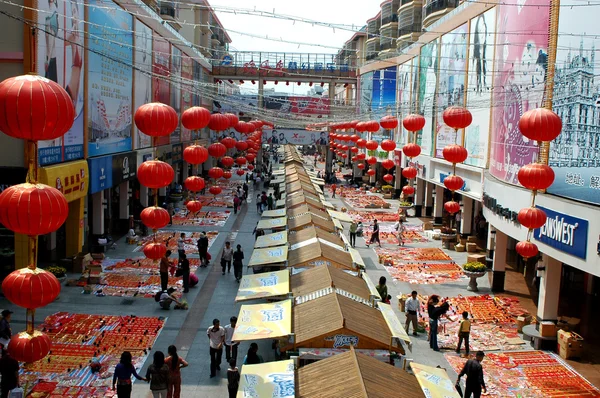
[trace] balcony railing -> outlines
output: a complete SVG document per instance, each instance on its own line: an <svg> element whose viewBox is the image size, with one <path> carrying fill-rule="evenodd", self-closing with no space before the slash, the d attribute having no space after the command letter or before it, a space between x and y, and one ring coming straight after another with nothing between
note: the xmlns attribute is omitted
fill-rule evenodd
<svg viewBox="0 0 600 398"><path fill-rule="evenodd" d="M383 43L380 44L380 51L384 51L390 49L395 49L396 47L395 40L391 41L387 41Z"/></svg>
<svg viewBox="0 0 600 398"><path fill-rule="evenodd" d="M176 9L173 3L165 1L161 1L160 6L160 15L164 17L165 16L171 17L173 19L177 18L176 17Z"/></svg>
<svg viewBox="0 0 600 398"><path fill-rule="evenodd" d="M394 22L398 22L398 16L397 14L393 14L391 15L381 19L381 26L387 25L389 23Z"/></svg>
<svg viewBox="0 0 600 398"><path fill-rule="evenodd" d="M443 10L451 8L456 8L459 4L459 0L433 0L425 5L423 8L423 19L427 18L430 15Z"/></svg>
<svg viewBox="0 0 600 398"><path fill-rule="evenodd" d="M409 34L415 33L419 33L422 31L421 24L422 23L415 23L411 26L405 27L401 29L399 29L398 37L400 37Z"/></svg>
<svg viewBox="0 0 600 398"><path fill-rule="evenodd" d="M409 3L413 2L413 0L402 0L401 2L401 6L402 6Z"/></svg>

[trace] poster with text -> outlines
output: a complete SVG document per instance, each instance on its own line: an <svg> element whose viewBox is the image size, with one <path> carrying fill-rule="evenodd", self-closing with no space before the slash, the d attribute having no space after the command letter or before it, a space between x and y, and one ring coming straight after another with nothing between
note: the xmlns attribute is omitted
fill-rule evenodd
<svg viewBox="0 0 600 398"><path fill-rule="evenodd" d="M182 80L181 101L181 113L193 106L192 105L192 97L194 88L193 85L193 70L192 59L187 56L183 56L182 61L182 67L181 76ZM181 126L181 138L182 142L187 142L191 140L191 130L186 129L182 124Z"/></svg>
<svg viewBox="0 0 600 398"><path fill-rule="evenodd" d="M272 129L274 130L264 132L262 140L263 144L275 144L282 145L286 144L297 145L328 145L328 133L324 131L320 132L316 131L279 129Z"/></svg>
<svg viewBox="0 0 600 398"><path fill-rule="evenodd" d="M462 130L456 131L445 124L443 120L443 113L445 109L451 106L465 106L464 100L467 48L467 41L468 25L465 24L442 36L440 45L439 76L436 110L437 111L436 124L436 134L435 157L439 158L443 158L442 151L447 145L456 144L462 145Z"/></svg>
<svg viewBox="0 0 600 398"><path fill-rule="evenodd" d="M396 89L397 67L392 67L380 70L374 72L372 108L372 114L374 119L379 119L388 114L392 114L396 112ZM375 87L376 83L378 87Z"/></svg>
<svg viewBox="0 0 600 398"><path fill-rule="evenodd" d="M517 173L521 167L537 160L538 150L536 143L523 136L518 129L518 121L524 112L541 106L544 95L547 65L550 0L525 0L520 7L512 4L497 6L497 28L496 59L493 92L492 136L490 146L490 173L501 180L513 184L518 184Z"/></svg>
<svg viewBox="0 0 600 398"><path fill-rule="evenodd" d="M395 141L401 146L407 143L407 130L404 129L402 125L402 120L411 113L410 104L411 104L410 95L411 97L412 60L410 60L401 65L398 66L397 81L397 93L398 115L399 124Z"/></svg>
<svg viewBox="0 0 600 398"><path fill-rule="evenodd" d="M132 150L132 106L133 72L131 67L133 60L133 23L132 16L123 10L111 0L89 0L88 18L89 22L88 57L88 156L91 157Z"/></svg>
<svg viewBox="0 0 600 398"><path fill-rule="evenodd" d="M360 78L360 100L359 104L360 108L360 113L365 113L371 111L371 106L373 86L373 72L368 72L361 75Z"/></svg>
<svg viewBox="0 0 600 398"><path fill-rule="evenodd" d="M176 46L172 46L170 73L170 105L177 113L179 119L180 119L181 109L181 78L182 56L182 52ZM181 141L181 134L180 123L178 123L177 127L171 135L170 142L173 144Z"/></svg>
<svg viewBox="0 0 600 398"><path fill-rule="evenodd" d="M562 118L563 126L561 134L550 144L549 163L556 175L553 185L548 189L549 193L600 205L600 90L595 59L596 52L600 47L600 41L596 35L599 31L597 15L593 13L586 7L561 8L558 29L559 33L553 96L553 110Z"/></svg>
<svg viewBox="0 0 600 398"><path fill-rule="evenodd" d="M419 108L419 113L425 117L425 125L423 129L417 133L417 144L421 145L422 154L431 156L433 149L433 144L432 140L434 128L434 116L435 98L437 81L438 43L437 39L422 47L419 62L418 104Z"/></svg>
<svg viewBox="0 0 600 398"><path fill-rule="evenodd" d="M472 166L485 167L487 162L487 153L489 137L492 93L492 79L494 67L494 58L496 30L496 8L492 8L486 12L472 19L470 23L469 56L468 67L469 71L467 91L467 108L471 112L473 119L472 124L465 129L465 141L464 145L469 155L464 163Z"/></svg>
<svg viewBox="0 0 600 398"><path fill-rule="evenodd" d="M153 64L152 68L153 72L152 82L153 96L153 101L169 105L171 101L170 92L170 85L168 80L171 54L171 45L162 37L155 33L153 39ZM157 145L166 145L170 143L170 136L165 136L157 138Z"/></svg>
<svg viewBox="0 0 600 398"><path fill-rule="evenodd" d="M152 80L151 76L152 70L152 40L153 34L152 30L137 19L134 21L135 31L135 42L134 61L136 68L134 72L135 81L134 98L134 114L137 109L144 104L152 102ZM151 137L140 132L134 124L135 148L137 149L151 147Z"/></svg>
<svg viewBox="0 0 600 398"><path fill-rule="evenodd" d="M67 92L71 98L75 109L75 119L72 127L65 135L54 140L40 141L38 145L38 161L40 166L84 158L84 78L83 74L84 56L84 7L79 0L58 0L53 2L42 1L38 2L37 23L43 28L38 31L37 42L37 56L38 62L37 73L61 85Z"/></svg>

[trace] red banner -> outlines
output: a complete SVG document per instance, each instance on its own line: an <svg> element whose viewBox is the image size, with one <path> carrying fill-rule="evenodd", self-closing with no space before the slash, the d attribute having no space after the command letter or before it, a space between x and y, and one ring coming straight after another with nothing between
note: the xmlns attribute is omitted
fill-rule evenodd
<svg viewBox="0 0 600 398"><path fill-rule="evenodd" d="M329 98L315 97L288 97L291 105L291 113L307 114L314 115L325 115L329 114L329 109L330 103Z"/></svg>

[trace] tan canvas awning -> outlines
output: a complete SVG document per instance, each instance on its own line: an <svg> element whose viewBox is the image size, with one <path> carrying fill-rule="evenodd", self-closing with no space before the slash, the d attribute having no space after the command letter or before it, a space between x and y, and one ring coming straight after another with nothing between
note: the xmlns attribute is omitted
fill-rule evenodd
<svg viewBox="0 0 600 398"><path fill-rule="evenodd" d="M287 245L288 241L288 231L282 231L265 235L257 237L254 247L257 248L273 247L276 246Z"/></svg>
<svg viewBox="0 0 600 398"><path fill-rule="evenodd" d="M286 216L286 212L285 209L277 209L275 210L267 210L263 212L262 217L271 217L269 218L278 217L284 217Z"/></svg>
<svg viewBox="0 0 600 398"><path fill-rule="evenodd" d="M330 266L319 266L301 272L290 277L290 288L295 298L301 296L331 287L342 290L362 298L369 301L371 293L365 281L360 276L354 276L340 269Z"/></svg>
<svg viewBox="0 0 600 398"><path fill-rule="evenodd" d="M288 225L290 231L299 230L311 225L325 230L329 232L335 232L336 228L335 224L331 221L320 218L309 213L307 213L294 218L289 220Z"/></svg>
<svg viewBox="0 0 600 398"><path fill-rule="evenodd" d="M257 229L273 229L284 228L287 224L287 217L280 217L278 218L268 218L262 219L258 222Z"/></svg>
<svg viewBox="0 0 600 398"><path fill-rule="evenodd" d="M311 267L323 265L332 265L342 269L355 270L350 253L345 251L339 250L317 241L317 242L301 247L296 250L289 251L288 256L288 265L291 267Z"/></svg>
<svg viewBox="0 0 600 398"><path fill-rule="evenodd" d="M283 270L263 273L243 275L239 287L237 295L235 299L236 302L243 301L265 298L283 296L287 295L290 291L290 278L288 269Z"/></svg>
<svg viewBox="0 0 600 398"><path fill-rule="evenodd" d="M282 246L272 247L260 249L257 248L253 250L251 257L249 261L248 266L249 267L261 266L270 264L285 263L287 259L288 255L288 246Z"/></svg>
<svg viewBox="0 0 600 398"><path fill-rule="evenodd" d="M343 248L344 247L344 243L340 237L340 236L334 233L331 233L319 228L312 227L308 227L297 231L288 235L288 241L291 246L299 244L301 242L309 240L315 238L326 241Z"/></svg>

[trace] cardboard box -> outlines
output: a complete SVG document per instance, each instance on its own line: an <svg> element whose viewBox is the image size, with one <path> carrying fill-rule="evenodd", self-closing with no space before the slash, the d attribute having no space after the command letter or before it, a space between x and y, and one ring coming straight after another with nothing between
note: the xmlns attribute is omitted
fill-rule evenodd
<svg viewBox="0 0 600 398"><path fill-rule="evenodd" d="M466 251L471 253L473 252L477 252L477 247L475 243L467 243L466 247Z"/></svg>
<svg viewBox="0 0 600 398"><path fill-rule="evenodd" d="M539 332L542 337L552 337L556 335L557 334L557 330L556 325L554 322L550 321L541 321L539 327Z"/></svg>
<svg viewBox="0 0 600 398"><path fill-rule="evenodd" d="M477 241L477 237L475 236L468 236L467 238L467 242L470 243L476 243Z"/></svg>
<svg viewBox="0 0 600 398"><path fill-rule="evenodd" d="M558 345L557 349L560 357L564 359L579 358L582 356L583 350L583 342L574 342L567 345Z"/></svg>
<svg viewBox="0 0 600 398"><path fill-rule="evenodd" d="M466 248L467 247L463 244L459 244L455 245L455 248L456 252L465 252Z"/></svg>
<svg viewBox="0 0 600 398"><path fill-rule="evenodd" d="M570 344L577 343L582 343L584 339L579 335L576 333L563 330L558 330L557 332L557 336L558 344L562 346L569 346Z"/></svg>
<svg viewBox="0 0 600 398"><path fill-rule="evenodd" d="M578 326L579 326L580 320L579 318L569 317L559 317L558 319L557 326L561 329L568 331L573 331L577 330Z"/></svg>
<svg viewBox="0 0 600 398"><path fill-rule="evenodd" d="M486 256L481 254L471 254L467 255L467 262L478 262L484 264L486 264ZM467 246L468 248L468 243Z"/></svg>
<svg viewBox="0 0 600 398"><path fill-rule="evenodd" d="M517 330L518 332L522 332L523 327L528 325L531 323L532 317L529 315L523 315L525 316L521 316L517 317L516 323L517 325Z"/></svg>
<svg viewBox="0 0 600 398"><path fill-rule="evenodd" d="M459 240L461 245L466 246L467 240L466 238L460 238Z"/></svg>
<svg viewBox="0 0 600 398"><path fill-rule="evenodd" d="M433 230L433 223L430 221L423 223L423 230L425 231L429 230Z"/></svg>
<svg viewBox="0 0 600 398"><path fill-rule="evenodd" d="M93 253L91 255L94 261L95 260L103 260L105 257L104 253Z"/></svg>

